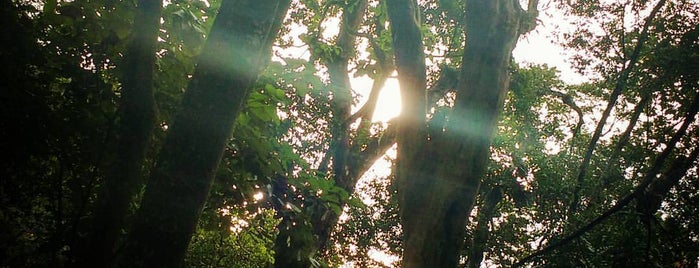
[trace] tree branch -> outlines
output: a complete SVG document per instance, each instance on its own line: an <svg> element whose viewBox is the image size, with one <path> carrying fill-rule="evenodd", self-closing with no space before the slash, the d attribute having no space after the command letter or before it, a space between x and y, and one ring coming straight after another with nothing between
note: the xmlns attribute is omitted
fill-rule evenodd
<svg viewBox="0 0 699 268"><path fill-rule="evenodd" d="M154 127L157 115L157 108L155 103L153 85L158 33L162 9L162 4L158 1L150 1L140 0L137 5L136 16L133 26L133 36L128 45L124 56L123 75L120 79L122 83L122 94L119 107L119 121L117 127L117 146L116 156L110 165L103 184L100 190L93 214L92 224L90 232L86 239L88 244L84 256L80 256L78 266L107 266L108 262L114 257L114 249L120 235L120 231L125 225L131 202L143 183L142 173L144 161Z"/></svg>
<svg viewBox="0 0 699 268"><path fill-rule="evenodd" d="M447 93L456 89L458 82L459 71L446 65L441 66L439 77L436 83L435 83L427 89L427 101L429 108L434 107L438 101L444 97Z"/></svg>
<svg viewBox="0 0 699 268"><path fill-rule="evenodd" d="M396 122L391 121L388 126L381 135L374 138L366 144L366 148L360 152L354 160L352 172L352 176L356 178L355 183L374 163L377 160L384 155L389 148L394 145L397 133Z"/></svg>
<svg viewBox="0 0 699 268"><path fill-rule="evenodd" d="M519 267L545 254L563 246L571 242L592 229L620 210L627 206L633 200L645 192L646 188L653 182L665 162L675 148L677 143L685 134L688 127L692 124L699 109L699 93L691 105L682 125L672 137L667 146L655 160L653 164L644 177L641 183L629 194L621 199L613 206L596 218L576 231L558 241L551 243L546 247L531 254L513 265L513 267ZM672 167L665 172L672 172L679 165L678 161L683 161L678 159L674 161Z"/></svg>
<svg viewBox="0 0 699 268"><path fill-rule="evenodd" d="M630 135L637 123L643 110L649 102L651 98L651 93L646 93L635 107L631 117L629 120L629 124L625 130L622 134L613 151L607 162L607 166L606 170L610 170L615 165L621 151L626 145L629 141Z"/></svg>
<svg viewBox="0 0 699 268"><path fill-rule="evenodd" d="M388 77L388 72L383 72L375 78L367 101L358 111L353 114L348 118L348 122L352 123L356 120L361 118L362 121L371 121L371 117L375 110L376 105L378 101L379 95Z"/></svg>
<svg viewBox="0 0 699 268"><path fill-rule="evenodd" d="M653 181L646 190L637 196L637 211L643 214L645 217L644 222L649 223L650 217L657 212L661 205L662 201L667 194L686 174L689 169L696 160L699 155L699 147L695 147L688 157L681 156L677 158L666 172L661 179Z"/></svg>
<svg viewBox="0 0 699 268"><path fill-rule="evenodd" d="M520 26L519 34L522 35L534 30L537 25L538 9L537 10L539 0L529 0L526 12L524 12Z"/></svg>
<svg viewBox="0 0 699 268"><path fill-rule="evenodd" d="M578 134L584 122L582 109L577 105L570 94L568 94L550 89L549 89L544 92L546 93L561 98L564 104L568 106L577 113L578 117L579 117L578 122L575 127L571 130L574 136Z"/></svg>
<svg viewBox="0 0 699 268"><path fill-rule="evenodd" d="M569 208L569 214L575 213L578 209L580 189L585 179L590 162L595 148L600 137L605 124L613 109L619 96L626 87L627 81L632 70L635 66L639 59L640 54L645 42L648 38L648 32L652 22L659 11L667 0L660 0L655 6L647 18L644 25L641 33L627 65L622 71L618 79L614 89L609 97L608 105L604 111L600 120L591 139L578 172L577 180L577 184L574 190L573 199Z"/></svg>

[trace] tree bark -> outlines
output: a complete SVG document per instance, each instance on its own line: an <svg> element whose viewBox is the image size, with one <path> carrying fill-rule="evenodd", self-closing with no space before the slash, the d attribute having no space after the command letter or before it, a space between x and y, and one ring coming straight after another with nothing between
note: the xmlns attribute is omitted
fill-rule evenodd
<svg viewBox="0 0 699 268"><path fill-rule="evenodd" d="M419 165L419 161L423 143L427 143L426 134L426 73L422 40L417 2L413 0L391 0L387 2L389 19L391 24L392 38L401 94L402 111L399 117L397 141L396 179L400 209L399 212L403 229L403 244L404 248L403 267L440 266L435 260L425 255L421 243L427 242L426 233L421 234L418 211L430 189L422 188L430 180L429 175L433 169L422 169ZM432 251L441 251L441 246L433 247Z"/></svg>
<svg viewBox="0 0 699 268"><path fill-rule="evenodd" d="M88 247L81 259L81 266L104 267L113 258L115 245L119 237L129 211L131 201L142 184L142 171L145 152L150 140L155 121L156 113L153 91L153 81L156 49L162 6L162 1L139 0L133 27L133 37L130 42L124 57L122 85L117 138L118 146L115 159L106 175L94 212L92 231L87 238Z"/></svg>
<svg viewBox="0 0 699 268"><path fill-rule="evenodd" d="M425 134L425 69L415 1L405 0L393 0L387 2L389 6L389 16L393 29L393 41L404 109L400 118L396 180L399 197L404 249L403 267L457 267L460 259L466 222L486 168L490 145L509 80L509 66L512 51L520 34L532 29L532 21L536 16L536 1L531 1L526 13L515 0L472 0L466 2L465 22L467 38L455 105L447 123L445 131Z"/></svg>
<svg viewBox="0 0 699 268"><path fill-rule="evenodd" d="M125 267L175 267L180 266L210 188L233 124L254 82L270 57L271 46L289 6L289 0L264 1L242 0L228 0L223 2L183 99L182 109L176 116L167 136L155 168L148 183L144 197L125 247L117 265Z"/></svg>

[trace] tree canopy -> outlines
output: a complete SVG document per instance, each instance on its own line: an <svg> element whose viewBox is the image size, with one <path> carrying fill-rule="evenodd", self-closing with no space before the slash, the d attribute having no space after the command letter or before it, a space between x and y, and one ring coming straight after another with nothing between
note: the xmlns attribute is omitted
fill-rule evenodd
<svg viewBox="0 0 699 268"><path fill-rule="evenodd" d="M682 0L625 1L409 0L176 0L170 1L0 0L0 41L0 150L4 155L0 171L0 267L539 267L695 267L699 261L699 33L699 2ZM558 68L543 64L515 62L511 52L523 38L540 38L543 12L566 18L566 24L549 33L570 57L569 61L585 83L562 81ZM389 121L375 120L375 114L400 101L401 113ZM379 97L397 80L401 94L385 101Z"/></svg>

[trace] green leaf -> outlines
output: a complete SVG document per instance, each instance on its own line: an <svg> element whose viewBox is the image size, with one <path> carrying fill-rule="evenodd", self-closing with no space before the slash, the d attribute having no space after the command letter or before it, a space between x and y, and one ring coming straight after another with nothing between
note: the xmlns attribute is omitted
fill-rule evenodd
<svg viewBox="0 0 699 268"><path fill-rule="evenodd" d="M366 208L366 204L360 199L356 197L352 196L348 201L347 204L353 207L364 209Z"/></svg>

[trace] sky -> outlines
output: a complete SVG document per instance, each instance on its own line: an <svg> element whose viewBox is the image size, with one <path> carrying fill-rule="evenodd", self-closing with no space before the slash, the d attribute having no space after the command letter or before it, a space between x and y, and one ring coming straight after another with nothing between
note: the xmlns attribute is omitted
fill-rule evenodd
<svg viewBox="0 0 699 268"><path fill-rule="evenodd" d="M555 67L560 71L561 79L565 82L571 84L578 84L586 81L586 79L574 71L571 64L568 60L569 56L560 45L555 44L557 37L555 32L559 31L571 31L573 27L561 12L556 10L553 6L546 5L540 8L539 22L535 30L520 38L513 52L513 56L518 63L523 64L531 63L536 64L546 64L551 67Z"/></svg>

